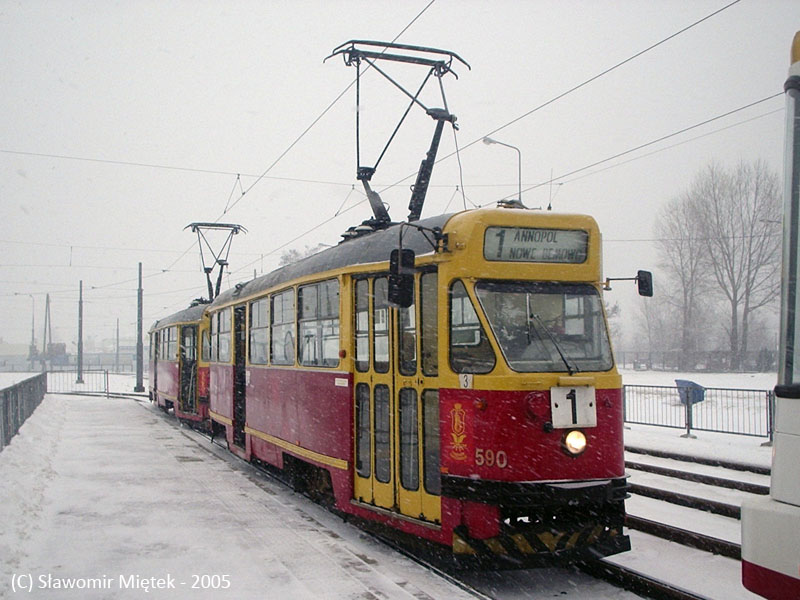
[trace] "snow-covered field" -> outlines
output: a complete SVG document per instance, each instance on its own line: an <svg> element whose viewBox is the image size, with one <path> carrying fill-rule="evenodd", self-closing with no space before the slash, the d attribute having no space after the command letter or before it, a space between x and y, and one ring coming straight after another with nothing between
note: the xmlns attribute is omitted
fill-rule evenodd
<svg viewBox="0 0 800 600"><path fill-rule="evenodd" d="M704 387L743 389L757 389L770 390L774 388L777 382L777 373L715 373L699 372L683 373L668 371L637 371L629 369L621 369L624 384L629 385L675 386L675 379L689 380L697 383Z"/></svg>

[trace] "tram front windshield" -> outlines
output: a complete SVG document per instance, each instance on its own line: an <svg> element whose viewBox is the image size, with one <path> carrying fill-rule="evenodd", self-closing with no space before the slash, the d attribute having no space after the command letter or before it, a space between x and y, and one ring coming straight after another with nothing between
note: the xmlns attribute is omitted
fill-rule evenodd
<svg viewBox="0 0 800 600"><path fill-rule="evenodd" d="M614 366L600 296L592 285L549 282L477 282L476 293L498 343L510 367L518 372L607 371Z"/></svg>

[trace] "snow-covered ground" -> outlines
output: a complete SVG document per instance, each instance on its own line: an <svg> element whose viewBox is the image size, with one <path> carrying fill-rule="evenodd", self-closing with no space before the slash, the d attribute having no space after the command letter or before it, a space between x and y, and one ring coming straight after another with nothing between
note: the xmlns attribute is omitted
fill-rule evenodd
<svg viewBox="0 0 800 600"><path fill-rule="evenodd" d="M0 372L0 389L10 387L20 382L40 374L37 372Z"/></svg>
<svg viewBox="0 0 800 600"><path fill-rule="evenodd" d="M148 402L78 396L49 395L0 456L0 598L274 598L279 599L358 598L469 598L464 591L364 536L352 527L282 486L251 474L246 465L214 455L207 439L199 439L161 417ZM85 589L63 589L71 583Z"/></svg>

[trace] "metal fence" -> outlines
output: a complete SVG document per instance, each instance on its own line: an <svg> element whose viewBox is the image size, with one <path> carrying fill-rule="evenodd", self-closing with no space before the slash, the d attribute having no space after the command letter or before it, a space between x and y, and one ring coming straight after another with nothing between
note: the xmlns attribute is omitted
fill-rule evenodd
<svg viewBox="0 0 800 600"><path fill-rule="evenodd" d="M74 394L102 394L109 395L109 372L106 370L83 370L81 378L79 379L76 371L49 371L47 374L47 390L51 393Z"/></svg>
<svg viewBox="0 0 800 600"><path fill-rule="evenodd" d="M11 386L0 391L0 450L10 443L11 438L18 433L21 426L41 402L47 390L47 374L42 373Z"/></svg>
<svg viewBox="0 0 800 600"><path fill-rule="evenodd" d="M624 385L625 422L686 429L686 435L690 435L692 430L699 430L773 438L774 393L770 390L689 387L678 386L674 387L634 385Z"/></svg>

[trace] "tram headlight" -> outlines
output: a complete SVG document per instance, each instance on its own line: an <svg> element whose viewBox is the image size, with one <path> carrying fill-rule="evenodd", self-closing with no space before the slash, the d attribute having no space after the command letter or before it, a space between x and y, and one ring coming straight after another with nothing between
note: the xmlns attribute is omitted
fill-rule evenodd
<svg viewBox="0 0 800 600"><path fill-rule="evenodd" d="M569 431L564 438L563 445L568 454L575 456L579 455L584 452L587 446L587 440L585 434L581 431L577 430Z"/></svg>

